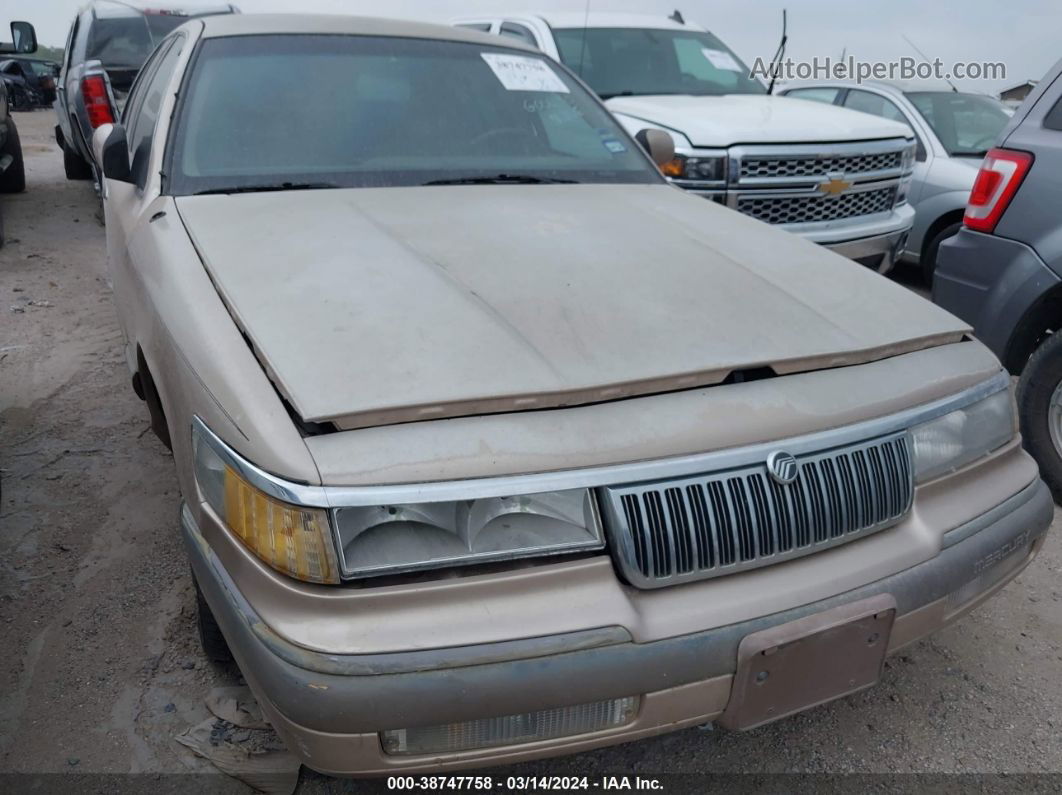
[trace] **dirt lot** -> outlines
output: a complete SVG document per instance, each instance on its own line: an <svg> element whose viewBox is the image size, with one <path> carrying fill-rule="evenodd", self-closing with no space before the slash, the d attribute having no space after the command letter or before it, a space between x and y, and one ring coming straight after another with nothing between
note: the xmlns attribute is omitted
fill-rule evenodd
<svg viewBox="0 0 1062 795"><path fill-rule="evenodd" d="M130 388L105 268L104 233L91 183L65 181L48 111L19 115L30 187L24 195L1 198L9 242L0 252L0 661L0 772L117 773L179 773L211 769L172 738L208 715L201 701L211 686L235 676L212 668L199 652L194 626L194 593L176 529L178 497L169 454L148 430L147 413ZM1056 531L1034 566L973 616L890 661L882 684L874 690L744 735L691 730L594 753L521 767L520 773L801 771L818 772L1062 772L1062 540ZM330 790L335 784L304 773L302 791Z"/></svg>

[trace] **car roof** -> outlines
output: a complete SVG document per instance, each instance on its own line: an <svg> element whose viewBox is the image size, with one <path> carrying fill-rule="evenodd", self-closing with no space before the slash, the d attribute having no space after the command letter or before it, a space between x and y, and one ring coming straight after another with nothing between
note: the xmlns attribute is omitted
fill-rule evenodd
<svg viewBox="0 0 1062 795"><path fill-rule="evenodd" d="M963 91L955 92L948 86L932 84L906 84L867 80L860 82L852 80L844 81L829 80L823 81L813 81L796 82L787 84L779 90L786 92L800 89L823 88L870 89L898 96L914 93L956 93L969 95L988 96L975 91Z"/></svg>
<svg viewBox="0 0 1062 795"><path fill-rule="evenodd" d="M488 13L480 15L476 18L522 18L535 17L545 20L550 27L566 29L587 27L592 28L643 28L667 30L688 30L702 33L704 28L692 23L681 24L662 14L615 13L609 12L556 12L548 11L531 13L525 10L511 13Z"/></svg>
<svg viewBox="0 0 1062 795"><path fill-rule="evenodd" d="M160 3L151 3L147 6L128 3L123 0L94 0L86 6L84 10L91 10L95 18L100 19L136 17L144 13L151 15L170 14L192 18L202 14L208 14L227 13L233 11L233 6L228 3L217 3L201 5L189 5L169 6L165 1Z"/></svg>
<svg viewBox="0 0 1062 795"><path fill-rule="evenodd" d="M203 38L277 34L311 34L360 35L432 39L474 43L496 47L500 46L540 54L537 49L514 39L504 38L453 26L401 20L343 15L303 14L241 14L198 18L204 26Z"/></svg>

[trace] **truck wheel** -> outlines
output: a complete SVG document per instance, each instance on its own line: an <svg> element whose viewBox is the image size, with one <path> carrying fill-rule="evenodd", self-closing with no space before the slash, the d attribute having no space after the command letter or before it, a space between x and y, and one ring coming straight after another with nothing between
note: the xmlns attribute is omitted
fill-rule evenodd
<svg viewBox="0 0 1062 795"><path fill-rule="evenodd" d="M927 286L932 286L940 244L945 240L953 236L960 230L962 223L957 222L948 225L939 231L930 241L925 250L920 262L924 281Z"/></svg>
<svg viewBox="0 0 1062 795"><path fill-rule="evenodd" d="M221 664L234 664L234 659L220 628L193 574L193 581L195 585L197 601L197 625L202 649L209 660Z"/></svg>
<svg viewBox="0 0 1062 795"><path fill-rule="evenodd" d="M13 119L9 119L8 126L8 136L0 156L9 155L13 156L13 161L9 166L0 176L0 193L17 193L25 190L25 173L23 156L18 131Z"/></svg>
<svg viewBox="0 0 1062 795"><path fill-rule="evenodd" d="M1049 487L1056 503L1062 505L1062 333L1055 333L1039 346L1026 364L1018 386L1018 402L1020 423L1025 447L1039 464L1042 476Z"/></svg>
<svg viewBox="0 0 1062 795"><path fill-rule="evenodd" d="M93 173L89 164L74 150L64 143L63 152L65 175L68 180L88 180L93 179Z"/></svg>

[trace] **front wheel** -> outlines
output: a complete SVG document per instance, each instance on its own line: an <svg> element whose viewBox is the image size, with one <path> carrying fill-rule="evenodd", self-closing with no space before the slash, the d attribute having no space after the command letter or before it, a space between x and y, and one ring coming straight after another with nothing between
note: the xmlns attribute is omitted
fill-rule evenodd
<svg viewBox="0 0 1062 795"><path fill-rule="evenodd" d="M1025 447L1039 464L1042 476L1049 487L1056 503L1062 505L1062 334L1056 332L1040 345L1026 364L1018 386L1018 399L1019 415Z"/></svg>

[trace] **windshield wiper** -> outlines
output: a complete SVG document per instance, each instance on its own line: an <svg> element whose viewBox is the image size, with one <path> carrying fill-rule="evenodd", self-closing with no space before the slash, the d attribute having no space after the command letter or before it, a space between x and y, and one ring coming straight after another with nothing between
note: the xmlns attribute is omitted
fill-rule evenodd
<svg viewBox="0 0 1062 795"><path fill-rule="evenodd" d="M342 187L334 183L324 182L306 183L285 182L281 183L275 183L206 189L194 192L193 195L228 194L284 191L295 190L326 189L332 189Z"/></svg>
<svg viewBox="0 0 1062 795"><path fill-rule="evenodd" d="M577 184L577 180L539 177L530 175L510 174L499 174L493 176L479 177L468 177L433 180L422 184L426 186L447 185L509 184Z"/></svg>

